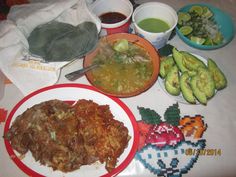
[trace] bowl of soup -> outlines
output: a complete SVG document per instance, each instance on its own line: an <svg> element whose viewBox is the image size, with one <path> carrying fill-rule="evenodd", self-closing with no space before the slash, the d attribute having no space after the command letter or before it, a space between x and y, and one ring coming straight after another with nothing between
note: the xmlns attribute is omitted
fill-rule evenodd
<svg viewBox="0 0 236 177"><path fill-rule="evenodd" d="M138 95L149 89L153 85L157 79L159 72L160 58L157 52L150 42L145 39L134 34L124 33L117 33L102 37L99 42L97 48L91 53L87 55L84 60L83 66L86 67L93 65L97 65L98 66L86 73L86 76L89 82L99 90L104 93L112 96L121 97L130 97Z"/></svg>

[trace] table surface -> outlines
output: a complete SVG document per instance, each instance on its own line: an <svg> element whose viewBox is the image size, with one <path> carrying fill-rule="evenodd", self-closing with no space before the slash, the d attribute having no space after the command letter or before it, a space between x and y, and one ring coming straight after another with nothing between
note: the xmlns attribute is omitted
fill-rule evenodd
<svg viewBox="0 0 236 177"><path fill-rule="evenodd" d="M236 133L236 80L236 37L229 44L222 48L215 50L199 50L188 46L176 35L169 43L181 50L183 50L197 54L207 58L213 58L224 72L228 80L228 85L226 89L217 93L212 100L210 100L207 106L197 105L188 105L179 103L179 107L182 115L194 115L199 114L205 116L205 121L208 125L208 128L204 135L207 149L220 149L222 153L221 156L203 156L199 157L198 161L188 173L182 176L196 176L200 177L207 176L221 177L223 176L228 177L236 175L236 143L235 139ZM129 98L122 98L121 100L128 106L135 116L138 121L141 118L136 106L141 106L155 110L162 116L167 107L177 102L165 93L161 88L157 81L149 90L137 96ZM4 144L3 138L0 138L0 177L26 176L10 159ZM12 84L6 84L4 96L0 101L0 108L4 108L9 112L19 100L23 98L23 94ZM204 3L209 3L221 9L231 15L235 26L236 18L236 1L234 0L223 1L205 0ZM118 175L121 176L155 176L155 175L146 171L141 167L136 165L133 160L125 170ZM189 3L201 2L197 0L188 1L186 0L163 0L158 2L164 2L170 5L176 10ZM69 66L62 71L62 75L58 83L69 83L64 77L64 74L75 69L75 68L82 67L82 60L73 65ZM89 84L85 77L83 77L73 82L76 83ZM0 123L0 135L3 136L4 123ZM148 1L141 0L135 2L140 3L146 2Z"/></svg>

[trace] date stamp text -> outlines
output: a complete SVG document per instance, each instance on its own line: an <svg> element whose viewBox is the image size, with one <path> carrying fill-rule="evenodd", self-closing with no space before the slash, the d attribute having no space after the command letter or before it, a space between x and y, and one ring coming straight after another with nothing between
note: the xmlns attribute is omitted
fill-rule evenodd
<svg viewBox="0 0 236 177"><path fill-rule="evenodd" d="M185 154L189 156L200 154L198 155L202 156L221 156L222 154L222 150L220 149L195 149L189 148L185 150Z"/></svg>

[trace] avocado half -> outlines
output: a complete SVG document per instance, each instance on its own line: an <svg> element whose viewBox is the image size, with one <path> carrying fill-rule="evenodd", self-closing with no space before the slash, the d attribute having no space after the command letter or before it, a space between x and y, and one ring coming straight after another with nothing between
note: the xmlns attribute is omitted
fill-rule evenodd
<svg viewBox="0 0 236 177"><path fill-rule="evenodd" d="M165 57L161 60L160 67L160 76L163 78L165 78L170 69L175 65L175 62L172 56L167 56L169 57Z"/></svg>
<svg viewBox="0 0 236 177"><path fill-rule="evenodd" d="M191 71L198 71L196 70L200 67L206 68L206 66L203 61L200 60L200 59L193 55L185 51L184 51L179 52L183 55L183 63L185 67Z"/></svg>
<svg viewBox="0 0 236 177"><path fill-rule="evenodd" d="M180 93L180 79L178 67L175 65L174 65L167 74L165 81L165 87L168 93L172 94L170 95L178 96Z"/></svg>
<svg viewBox="0 0 236 177"><path fill-rule="evenodd" d="M208 59L207 63L208 67L208 69L212 75L213 79L214 80L216 89L219 90L224 89L227 85L227 80L224 74L217 65L212 59Z"/></svg>
<svg viewBox="0 0 236 177"><path fill-rule="evenodd" d="M199 59L193 55L187 52L183 51L179 51L175 48L173 48L173 57L177 65L182 73L187 71L190 76L196 75L197 71L198 68L201 67L206 68L206 65Z"/></svg>
<svg viewBox="0 0 236 177"><path fill-rule="evenodd" d="M196 99L193 93L192 89L190 85L190 77L188 73L189 72L184 72L180 77L180 86L182 93L182 94L186 101L192 104L196 104Z"/></svg>
<svg viewBox="0 0 236 177"><path fill-rule="evenodd" d="M199 67L197 71L197 74L191 78L190 83L194 95L198 100L199 102L206 105L207 104L207 100L214 96L215 92L215 83L211 74L207 68Z"/></svg>
<svg viewBox="0 0 236 177"><path fill-rule="evenodd" d="M197 75L198 77L198 85L199 89L203 91L207 97L208 99L212 97L213 95L214 97L215 91L215 83L211 74L207 68L204 68L200 67L199 66Z"/></svg>
<svg viewBox="0 0 236 177"><path fill-rule="evenodd" d="M200 103L204 104L205 106L207 103L207 98L204 92L201 91L198 87L198 80L199 80L197 75L196 75L192 77L190 81L190 84L194 95Z"/></svg>
<svg viewBox="0 0 236 177"><path fill-rule="evenodd" d="M190 71L183 65L183 55L174 47L172 51L173 57L177 65L181 72L183 72L188 71L186 72Z"/></svg>

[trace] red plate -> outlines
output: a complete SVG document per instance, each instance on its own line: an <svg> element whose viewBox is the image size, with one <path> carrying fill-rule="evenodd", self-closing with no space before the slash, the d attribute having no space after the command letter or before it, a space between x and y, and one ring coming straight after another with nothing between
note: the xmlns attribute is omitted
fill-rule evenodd
<svg viewBox="0 0 236 177"><path fill-rule="evenodd" d="M44 101L55 99L66 101L76 101L80 99L84 99L91 100L95 102L100 105L109 105L114 118L124 123L124 125L128 128L131 138L126 149L125 149L123 153L118 159L117 165L115 169L109 173L105 170L105 165L98 163L83 166L79 169L72 172L66 173L59 171L53 171L52 168L42 165L38 162L32 157L31 152L27 152L23 159L18 158L19 154L12 148L10 142L5 139L5 145L8 152L11 158L20 169L30 176L38 177L47 176L59 177L88 176L114 176L116 175L126 168L133 158L136 152L138 145L138 140L139 138L136 121L134 116L128 107L119 99L115 97L108 96L100 92L95 88L91 86L80 84L60 84L43 88L32 93L25 97L18 103L16 105L10 113L5 124L4 133L6 133L9 129L16 117L24 112L28 108L32 107L34 105Z"/></svg>

